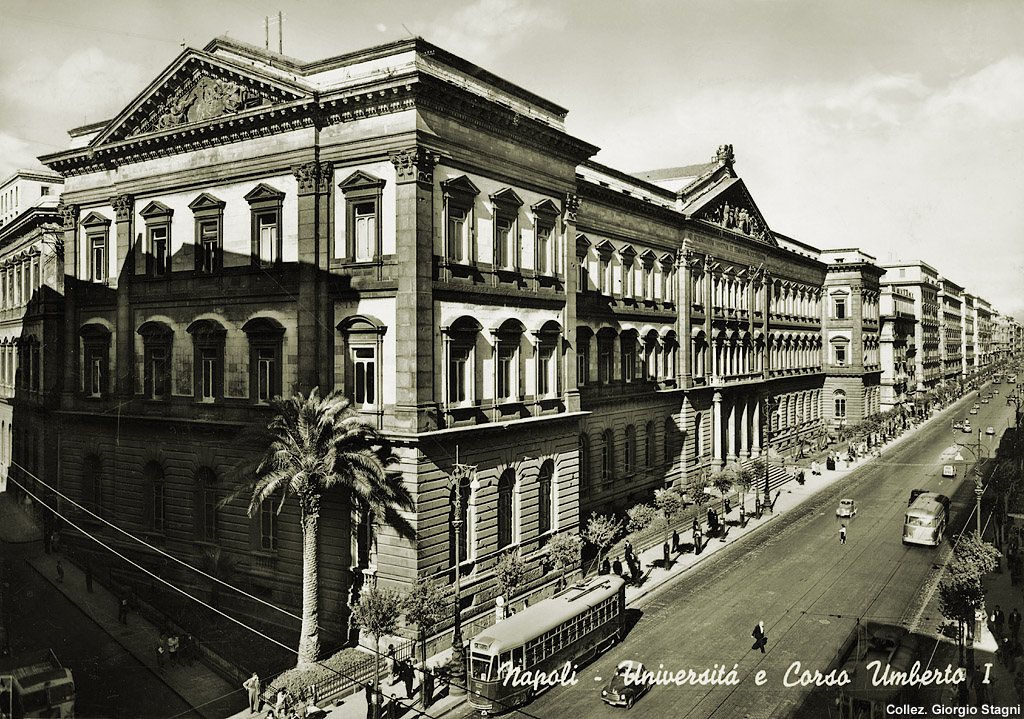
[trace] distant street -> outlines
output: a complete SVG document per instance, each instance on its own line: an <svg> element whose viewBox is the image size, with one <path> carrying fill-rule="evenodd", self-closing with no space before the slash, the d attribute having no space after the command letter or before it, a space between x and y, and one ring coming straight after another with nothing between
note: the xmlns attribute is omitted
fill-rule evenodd
<svg viewBox="0 0 1024 719"><path fill-rule="evenodd" d="M658 686L636 703L630 717L791 717L807 690L782 685L788 668L799 661L802 669L826 671L858 620L913 624L922 604L921 589L949 547L948 539L941 548L905 547L901 542L902 522L910 490L918 487L947 493L953 500L954 527L961 527L974 505L973 482L965 482L963 461L955 480L941 478L941 467L955 451L954 442L977 438L951 431L949 419L966 417L970 402L961 402L956 409L886 454L884 461L869 464L759 532L735 543L675 583L641 601L642 615L624 642L580 672L578 685L550 690L524 708L531 715L545 718L579 716L620 718L622 710L602 703L599 690L618 662L626 658L642 661L650 670L702 670L736 666L739 686ZM1012 412L998 395L971 420L975 427L995 426L997 435L983 438L994 447ZM848 545L840 545L835 509L841 496L856 499L859 514L849 524ZM763 619L768 639L766 655L751 650L751 629ZM755 673L766 671L764 686L755 686Z"/></svg>
<svg viewBox="0 0 1024 719"><path fill-rule="evenodd" d="M41 542L33 545L0 545L3 560L7 566L9 609L10 615L7 619L13 654L51 648L63 665L73 671L77 694L75 714L79 719L135 719L140 716L170 718L189 711L188 705L156 676L122 648L113 638L85 616L81 611L23 560L27 552L43 552ZM116 605L109 610L116 615Z"/></svg>

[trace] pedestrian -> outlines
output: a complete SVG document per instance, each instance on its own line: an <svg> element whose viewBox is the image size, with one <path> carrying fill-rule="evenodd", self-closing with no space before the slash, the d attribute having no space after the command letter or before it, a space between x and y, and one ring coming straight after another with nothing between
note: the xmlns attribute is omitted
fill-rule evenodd
<svg viewBox="0 0 1024 719"><path fill-rule="evenodd" d="M389 644L386 656L386 662L387 672L390 678L389 680L392 684L397 678L397 666L395 657L396 655L396 651L393 644Z"/></svg>
<svg viewBox="0 0 1024 719"><path fill-rule="evenodd" d="M56 553L60 551L60 535L58 531L54 530L51 535L51 540L50 540L52 552Z"/></svg>
<svg viewBox="0 0 1024 719"><path fill-rule="evenodd" d="M764 632L764 624L762 620L755 626L751 636L756 640L750 649L759 649L761 653L765 653L765 647L767 643L767 638Z"/></svg>
<svg viewBox="0 0 1024 719"><path fill-rule="evenodd" d="M841 524L840 531L840 541L844 546L847 542L847 528L845 523Z"/></svg>
<svg viewBox="0 0 1024 719"><path fill-rule="evenodd" d="M991 618L992 623L997 631L997 635L1002 635L1002 629L1005 619L1004 615L999 605L995 605Z"/></svg>
<svg viewBox="0 0 1024 719"><path fill-rule="evenodd" d="M122 592L119 601L118 621L123 624L127 625L127 619L129 607L129 600L126 592Z"/></svg>
<svg viewBox="0 0 1024 719"><path fill-rule="evenodd" d="M182 646L181 650L183 659L187 661L189 666L192 666L197 656L198 650L194 636L187 633L182 642Z"/></svg>
<svg viewBox="0 0 1024 719"><path fill-rule="evenodd" d="M429 707L432 703L434 691L434 683L435 683L433 671L428 665L424 664L420 689L423 707L425 709Z"/></svg>
<svg viewBox="0 0 1024 719"><path fill-rule="evenodd" d="M59 583L63 583L65 574L63 565L62 560L58 559L56 565L57 578Z"/></svg>
<svg viewBox="0 0 1024 719"><path fill-rule="evenodd" d="M243 685L247 691L248 695L250 712L254 714L259 711L260 680L257 673L253 672L252 676L243 683Z"/></svg>
<svg viewBox="0 0 1024 719"><path fill-rule="evenodd" d="M414 672L411 660L406 662L402 662L401 673L406 692L406 697L410 699L413 697L414 689Z"/></svg>
<svg viewBox="0 0 1024 719"><path fill-rule="evenodd" d="M165 638L162 633L155 647L157 658L158 669L162 671L164 668L166 659Z"/></svg>
<svg viewBox="0 0 1024 719"><path fill-rule="evenodd" d="M172 632L168 637L167 644L168 642L168 651L169 663L172 665L177 665L179 657L178 653L180 646L180 640L178 635Z"/></svg>
<svg viewBox="0 0 1024 719"><path fill-rule="evenodd" d="M692 533L695 535L699 534L700 530L700 525L696 515L693 516L692 523Z"/></svg>
<svg viewBox="0 0 1024 719"><path fill-rule="evenodd" d="M1021 615L1015 606L1008 620L1010 632L1015 639L1019 639L1019 632L1021 625Z"/></svg>
<svg viewBox="0 0 1024 719"><path fill-rule="evenodd" d="M377 719L374 710L375 693L373 687L369 684L365 684L364 691L367 708L366 715L366 719Z"/></svg>
<svg viewBox="0 0 1024 719"><path fill-rule="evenodd" d="M495 600L495 622L499 622L506 618L505 601L503 595L498 595Z"/></svg>
<svg viewBox="0 0 1024 719"><path fill-rule="evenodd" d="M278 719L285 719L285 709L287 701L287 694L284 688L280 688L278 692L274 709L274 716Z"/></svg>
<svg viewBox="0 0 1024 719"><path fill-rule="evenodd" d="M389 698L386 709L387 709L387 719L398 719L401 709L397 695L393 694Z"/></svg>
<svg viewBox="0 0 1024 719"><path fill-rule="evenodd" d="M634 560L635 560L635 556L631 542L627 539L624 544L623 552L625 561L629 564Z"/></svg>
<svg viewBox="0 0 1024 719"><path fill-rule="evenodd" d="M93 572L91 564L91 561L87 561L85 568L85 581L87 592L92 593L93 591Z"/></svg>
<svg viewBox="0 0 1024 719"><path fill-rule="evenodd" d="M617 576L623 576L623 566L621 561L617 557L612 564L612 572Z"/></svg>
<svg viewBox="0 0 1024 719"><path fill-rule="evenodd" d="M605 558L600 566L599 574L603 575L607 575L611 573L611 568L609 560Z"/></svg>

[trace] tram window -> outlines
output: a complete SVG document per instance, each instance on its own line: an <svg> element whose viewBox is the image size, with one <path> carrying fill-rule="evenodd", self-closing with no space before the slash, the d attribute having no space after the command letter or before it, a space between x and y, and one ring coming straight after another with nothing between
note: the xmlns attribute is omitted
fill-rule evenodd
<svg viewBox="0 0 1024 719"><path fill-rule="evenodd" d="M516 648L512 652L512 660L514 665L521 667L525 667L525 648L521 646Z"/></svg>

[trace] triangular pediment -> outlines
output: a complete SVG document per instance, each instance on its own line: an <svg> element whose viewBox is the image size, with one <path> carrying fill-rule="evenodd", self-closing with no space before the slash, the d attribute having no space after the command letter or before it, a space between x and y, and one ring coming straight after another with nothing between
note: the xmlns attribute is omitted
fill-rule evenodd
<svg viewBox="0 0 1024 719"><path fill-rule="evenodd" d="M725 179L683 208L686 215L693 219L708 222L774 247L778 247L778 243L741 179L733 177Z"/></svg>
<svg viewBox="0 0 1024 719"><path fill-rule="evenodd" d="M81 225L86 227L90 226L107 225L111 225L111 219L108 218L94 211L93 211L80 221Z"/></svg>
<svg viewBox="0 0 1024 719"><path fill-rule="evenodd" d="M475 196L479 194L479 189L466 175L462 175L442 182L441 186L444 191L449 193L460 194Z"/></svg>
<svg viewBox="0 0 1024 719"><path fill-rule="evenodd" d="M208 193L201 193L196 199L191 202L188 206L193 212L207 210L223 209L227 203Z"/></svg>
<svg viewBox="0 0 1024 719"><path fill-rule="evenodd" d="M557 216L559 213L559 209L557 205L549 199L546 199L533 205L531 208L535 215Z"/></svg>
<svg viewBox="0 0 1024 719"><path fill-rule="evenodd" d="M283 199L286 194L264 183L260 183L246 194L243 199L251 204L255 202L268 200L279 201Z"/></svg>
<svg viewBox="0 0 1024 719"><path fill-rule="evenodd" d="M504 188L490 195L491 201L496 204L508 207L522 207L523 201L515 191L510 188Z"/></svg>
<svg viewBox="0 0 1024 719"><path fill-rule="evenodd" d="M383 187L386 181L362 170L357 170L350 175L339 184L339 188L344 192L354 189L359 189L371 187Z"/></svg>
<svg viewBox="0 0 1024 719"><path fill-rule="evenodd" d="M140 211L140 215L144 218L161 217L166 217L173 214L173 209L158 201L151 201L145 208Z"/></svg>
<svg viewBox="0 0 1024 719"><path fill-rule="evenodd" d="M89 143L97 146L142 135L162 133L182 126L205 123L227 115L259 112L261 107L282 104L312 96L312 92L303 86L255 67L238 64L221 56L188 48Z"/></svg>

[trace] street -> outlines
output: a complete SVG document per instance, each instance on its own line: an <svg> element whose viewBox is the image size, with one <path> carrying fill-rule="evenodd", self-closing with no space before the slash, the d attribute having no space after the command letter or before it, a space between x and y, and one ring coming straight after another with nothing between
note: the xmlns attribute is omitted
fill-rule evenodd
<svg viewBox="0 0 1024 719"><path fill-rule="evenodd" d="M953 501L951 528L964 525L974 505L974 482L964 481L966 463L959 463L958 478L941 478L941 467L955 451L954 444L972 436L951 433L950 419L966 416L974 396L885 454L884 459L867 465L756 533L735 543L682 579L647 597L631 610L643 612L624 642L579 672L579 684L551 689L523 709L536 717L578 716L615 717L623 710L603 704L599 691L620 660L635 659L657 672L736 670L736 682L725 685L657 686L630 711L633 717L780 717L793 715L809 689L798 685L801 670L826 672L858 620L914 626L922 608L922 587L933 585L939 564L949 554L949 538L937 549L901 545L903 518L911 488L923 488L948 494ZM982 436L993 448L1012 411L1002 402L983 405L972 424L998 428L995 437ZM841 497L855 498L859 513L849 524L848 544L840 545L835 509ZM751 629L763 619L768 640L766 655L751 650ZM764 671L762 686L754 681L759 671Z"/></svg>
<svg viewBox="0 0 1024 719"><path fill-rule="evenodd" d="M40 649L52 649L63 666L73 671L77 694L75 715L81 719L134 719L138 717L159 717L194 716L186 703L152 672L141 664L112 637L88 618L58 590L24 561L26 554L43 552L41 543L8 546L0 543L6 570L9 615L6 619L14 655ZM131 625L123 630L131 631Z"/></svg>

